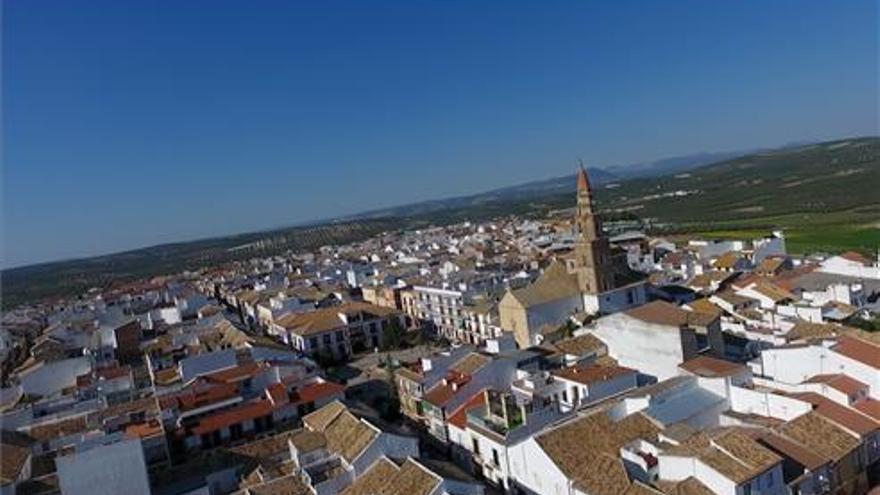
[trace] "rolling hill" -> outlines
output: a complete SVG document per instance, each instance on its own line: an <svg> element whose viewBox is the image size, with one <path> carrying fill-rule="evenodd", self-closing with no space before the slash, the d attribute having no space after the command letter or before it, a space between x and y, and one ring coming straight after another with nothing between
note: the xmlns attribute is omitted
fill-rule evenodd
<svg viewBox="0 0 880 495"><path fill-rule="evenodd" d="M640 178L621 182L617 187L601 189L598 194L600 206L607 211L626 211L653 221L661 232L698 234L719 237L739 237L765 233L768 228L783 228L786 232L789 250L795 253L852 249L873 253L880 244L880 138L870 137L813 144L780 150L760 152L679 173L651 179Z"/></svg>
<svg viewBox="0 0 880 495"><path fill-rule="evenodd" d="M598 195L605 209L624 209L636 212L641 216L655 217L664 221L687 222L726 220L744 220L791 213L821 213L844 210L880 202L880 138L862 138L807 145L800 147L752 154L679 173L653 178L640 178L624 181L612 189L605 188Z"/></svg>
<svg viewBox="0 0 880 495"><path fill-rule="evenodd" d="M758 152L694 168L675 158L663 165L676 171L655 177L643 176L625 179L601 169L591 169L599 207L605 216L620 214L642 217L657 232L670 235L698 233L715 237L757 235L771 228L786 228L789 249L795 252L859 249L870 252L880 246L880 137L840 140ZM512 214L541 216L551 210L574 206L574 174L476 194L385 209L318 224L150 247L117 254L2 270L2 300L4 308L43 298L75 294L91 288L225 262L365 239L385 231L446 224L469 220L479 221Z"/></svg>
<svg viewBox="0 0 880 495"><path fill-rule="evenodd" d="M477 209L497 204L503 204L550 197L562 194L572 194L575 190L574 172L569 175L536 181L492 190L475 194L420 202L365 212L343 218L343 220L389 217L412 217L447 211L472 208ZM617 177L600 168L592 168L589 172L591 179L598 184L603 184L615 181Z"/></svg>

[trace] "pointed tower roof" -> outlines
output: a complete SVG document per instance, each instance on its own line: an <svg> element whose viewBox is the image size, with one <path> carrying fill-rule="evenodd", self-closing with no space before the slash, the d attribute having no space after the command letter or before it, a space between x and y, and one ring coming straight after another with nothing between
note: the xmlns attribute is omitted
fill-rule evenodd
<svg viewBox="0 0 880 495"><path fill-rule="evenodd" d="M577 173L577 187L578 191L585 190L589 190L590 186L588 178L586 171L581 164Z"/></svg>

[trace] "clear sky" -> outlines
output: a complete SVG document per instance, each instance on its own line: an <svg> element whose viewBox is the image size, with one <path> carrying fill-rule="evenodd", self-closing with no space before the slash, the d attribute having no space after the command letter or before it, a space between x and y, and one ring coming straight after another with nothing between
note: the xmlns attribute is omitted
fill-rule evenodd
<svg viewBox="0 0 880 495"><path fill-rule="evenodd" d="M877 134L878 11L876 1L627 1L369 1L5 0L3 15L3 266L7 267L271 227L420 200L468 193L573 172L577 156L594 165L618 165L696 152L772 146L798 140Z"/></svg>

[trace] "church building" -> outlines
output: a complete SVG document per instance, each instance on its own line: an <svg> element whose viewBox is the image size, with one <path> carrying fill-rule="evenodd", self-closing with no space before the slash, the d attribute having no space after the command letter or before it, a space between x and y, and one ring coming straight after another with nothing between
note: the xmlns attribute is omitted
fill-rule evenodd
<svg viewBox="0 0 880 495"><path fill-rule="evenodd" d="M630 269L624 252L612 254L608 239L602 228L601 221L595 213L591 187L585 170L580 168L577 175L577 214L576 222L579 236L575 249L575 269L579 287L583 300L583 311L590 314L609 314L643 304L647 302L645 276Z"/></svg>
<svg viewBox="0 0 880 495"><path fill-rule="evenodd" d="M534 283L520 289L508 291L499 303L500 327L513 333L520 348L526 348L541 343L546 335L556 330L576 313L609 314L644 304L647 300L645 277L629 268L624 251L613 252L595 211L590 183L585 170L580 168L577 175L577 202L576 225L578 235L574 261L568 269L560 262L554 261Z"/></svg>

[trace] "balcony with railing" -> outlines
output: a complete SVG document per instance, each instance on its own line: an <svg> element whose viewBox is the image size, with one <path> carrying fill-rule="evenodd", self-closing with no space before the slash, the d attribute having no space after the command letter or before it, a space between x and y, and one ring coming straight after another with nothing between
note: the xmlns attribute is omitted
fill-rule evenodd
<svg viewBox="0 0 880 495"><path fill-rule="evenodd" d="M480 430L494 434L511 443L515 442L557 419L561 416L559 409L552 402L546 402L542 399L536 402L531 401L523 402L517 397L509 393L489 391L488 405L468 411L467 416L468 425Z"/></svg>

